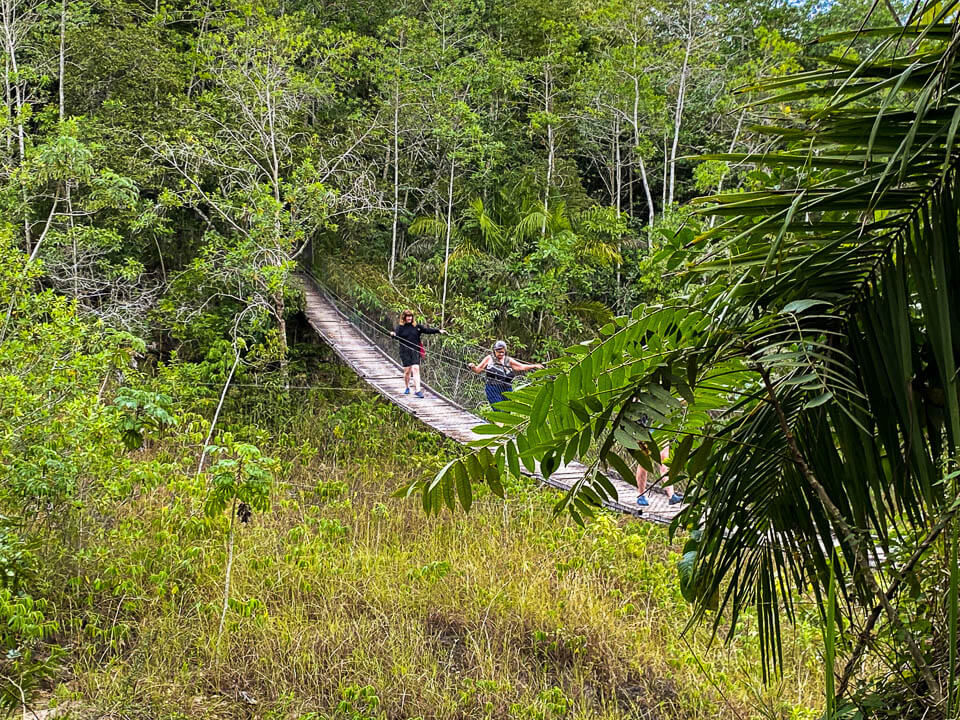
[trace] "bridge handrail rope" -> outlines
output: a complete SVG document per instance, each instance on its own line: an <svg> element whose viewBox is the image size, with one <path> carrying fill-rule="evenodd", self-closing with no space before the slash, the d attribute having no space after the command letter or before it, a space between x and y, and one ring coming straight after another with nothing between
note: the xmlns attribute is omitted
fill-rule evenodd
<svg viewBox="0 0 960 720"><path fill-rule="evenodd" d="M396 348L396 340L391 336L392 328L384 325L372 318L332 289L329 284L320 279L315 273L309 273L311 278L344 316L356 320L357 324L365 325L384 338L385 342L370 340L391 354ZM428 351L432 359L436 358L441 362L452 368L459 369L467 362L432 348Z"/></svg>
<svg viewBox="0 0 960 720"><path fill-rule="evenodd" d="M473 373L465 368L467 360L452 359L448 356L430 349L427 356L428 361L422 365L421 372L427 385L439 391L454 403L466 409L473 411L486 404L485 394L482 390L483 383L482 379L474 378ZM341 314L356 325L363 325L371 328L376 332L377 340L367 333L363 333L368 340L385 351L392 357L396 350L396 340L389 335L392 329L362 311L356 304L352 303L334 290L329 283L323 280L309 267L305 271ZM456 372L456 380L451 388L450 374L443 374L444 365L449 373ZM595 451L582 460L590 464L595 460ZM470 376L465 386L459 383L464 372ZM663 479L658 478L649 484L651 488L657 487ZM482 348L475 346L474 355L485 352ZM434 359L439 360L439 366L434 363ZM389 313L387 309L381 308L382 312Z"/></svg>
<svg viewBox="0 0 960 720"><path fill-rule="evenodd" d="M476 411L487 403L483 388L483 381L465 367L469 360L449 356L430 347L427 352L427 362L421 366L421 373L425 383L437 390L456 404L471 411ZM313 268L305 267L305 271L342 315L355 324L369 327L376 332L376 339L363 332L365 337L392 357L396 351L396 340L390 336L393 328L384 324L333 289L332 282L321 279ZM470 353L467 357L481 357L490 351L475 345L460 345ZM595 458L593 451L583 461L591 463ZM379 311L388 314L393 312L381 306ZM661 484L659 479L652 483L651 488ZM468 376L466 384L462 383L464 373ZM410 307L417 304L407 299ZM455 373L455 380L451 384L451 377ZM433 362L435 358L439 365ZM447 373L443 372L445 365Z"/></svg>
<svg viewBox="0 0 960 720"><path fill-rule="evenodd" d="M344 295L334 290L330 279L321 279L314 269L306 268L304 269L318 285L335 301L335 305L346 315L356 314L364 324L368 324L382 335L389 336L394 329L392 325L385 325L379 322L350 301L346 299ZM465 343L457 346L466 352L461 356L452 356L433 348L429 348L430 355L438 358L450 365L460 368L462 363L468 362L463 357L480 356L490 350L479 345L467 344ZM397 290L398 294L404 297L410 306L417 305L407 297L401 291ZM389 314L397 314L387 308L381 307L379 311ZM343 312L347 308L351 312Z"/></svg>
<svg viewBox="0 0 960 720"><path fill-rule="evenodd" d="M355 306L351 305L343 296L336 293L328 284L317 279L316 275L311 275L318 284L331 298L342 312L344 306L349 307L352 312L344 314L350 315L356 313L361 321L376 330L379 334L390 337L390 343L396 342L390 334L394 328L382 325L365 315ZM429 350L431 358L436 358L448 365L459 368L463 361L458 357L449 355L432 347Z"/></svg>

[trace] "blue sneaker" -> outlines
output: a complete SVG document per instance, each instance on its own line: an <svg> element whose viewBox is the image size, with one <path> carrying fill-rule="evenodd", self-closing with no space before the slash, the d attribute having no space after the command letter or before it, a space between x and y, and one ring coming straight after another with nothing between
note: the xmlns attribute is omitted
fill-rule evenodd
<svg viewBox="0 0 960 720"><path fill-rule="evenodd" d="M409 395L410 393L410 389L411 388L407 387L404 392L405 395Z"/></svg>
<svg viewBox="0 0 960 720"><path fill-rule="evenodd" d="M638 505L644 507L649 505L649 503L647 499L644 495L639 495L636 501Z"/></svg>
<svg viewBox="0 0 960 720"><path fill-rule="evenodd" d="M418 398L422 398L421 399L425 397L423 391L418 391L413 394Z"/></svg>
<svg viewBox="0 0 960 720"><path fill-rule="evenodd" d="M683 502L683 495L679 493L674 493L672 497L668 501L670 505L674 505Z"/></svg>

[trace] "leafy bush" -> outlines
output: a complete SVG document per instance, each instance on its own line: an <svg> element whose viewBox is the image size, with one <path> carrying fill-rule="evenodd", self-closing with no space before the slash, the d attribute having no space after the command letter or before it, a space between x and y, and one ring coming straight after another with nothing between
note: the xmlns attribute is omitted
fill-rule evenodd
<svg viewBox="0 0 960 720"><path fill-rule="evenodd" d="M177 420L171 411L172 398L168 395L127 387L121 387L115 396L114 405L121 411L120 432L125 446L131 450L143 447L146 432L150 430L160 433L166 428L176 426Z"/></svg>
<svg viewBox="0 0 960 720"><path fill-rule="evenodd" d="M0 587L0 650L4 651L0 658L0 710L14 710L26 705L32 699L42 682L53 677L63 652L59 647L45 645L44 641L59 629L57 623L44 616L49 606L43 599L35 599L26 594L17 594L7 587Z"/></svg>

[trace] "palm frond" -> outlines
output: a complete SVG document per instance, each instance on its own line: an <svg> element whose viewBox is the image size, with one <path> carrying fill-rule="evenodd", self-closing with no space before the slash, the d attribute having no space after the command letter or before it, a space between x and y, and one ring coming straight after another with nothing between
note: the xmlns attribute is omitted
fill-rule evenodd
<svg viewBox="0 0 960 720"><path fill-rule="evenodd" d="M408 232L414 236L431 236L439 238L444 236L446 229L446 223L442 220L436 217L428 216L419 216L409 225Z"/></svg>
<svg viewBox="0 0 960 720"><path fill-rule="evenodd" d="M529 241L541 234L549 221L549 217L541 206L528 212L522 216L513 228L513 237L519 242Z"/></svg>
<svg viewBox="0 0 960 720"><path fill-rule="evenodd" d="M472 236L470 241L474 248L499 257L503 256L509 250L509 245L505 231L488 212L481 198L475 198L468 205L463 214L462 227L464 236Z"/></svg>

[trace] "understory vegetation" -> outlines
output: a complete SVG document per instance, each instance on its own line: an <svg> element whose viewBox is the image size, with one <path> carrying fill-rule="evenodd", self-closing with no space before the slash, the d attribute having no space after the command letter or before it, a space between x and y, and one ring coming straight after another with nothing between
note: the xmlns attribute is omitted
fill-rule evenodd
<svg viewBox="0 0 960 720"><path fill-rule="evenodd" d="M549 513L558 496L528 480L508 481L506 502L479 488L474 515L434 519L394 496L397 488L434 474L458 452L452 444L378 398L315 341L293 345L295 382L315 388L286 391L247 375L223 399L215 436L209 434L220 398L214 390L231 369L218 355L205 363L152 365L142 343L78 316L74 306L53 292L22 292L27 260L5 240L0 301L12 308L0 359L4 369L2 532L0 540L2 706L18 712L47 709L58 717L97 717L454 718L813 717L819 691L816 609L812 606L789 638L789 666L775 685L763 685L755 627L746 624L735 643L720 647L703 628L681 633L689 614L674 573L680 549L664 528L604 513L584 527Z"/></svg>
<svg viewBox="0 0 960 720"><path fill-rule="evenodd" d="M415 503L399 503L391 497L397 485L436 471L452 449L390 406L363 393L334 395L318 392L296 398L282 431L241 412L224 418L224 427L274 453L284 471L270 491L270 506L237 527L229 604L222 639L217 642L230 519L204 514L208 488L192 472L203 433L182 428L177 441L152 442L134 457L139 477L122 502L102 504L97 518L72 517L84 540L81 553L64 544L35 549L55 629L47 638L65 649L47 701L88 718L102 713L133 717L235 717L246 712L269 718L461 718L814 717L819 691L816 616L814 608L791 634L788 672L773 686L763 687L754 632L748 622L737 642L722 648L708 645L708 631L681 634L688 612L674 577L679 548L661 527L604 514L584 528L548 512L557 498L528 481L508 486L508 502L484 495L471 516L429 520ZM276 406L265 397L263 412Z"/></svg>

